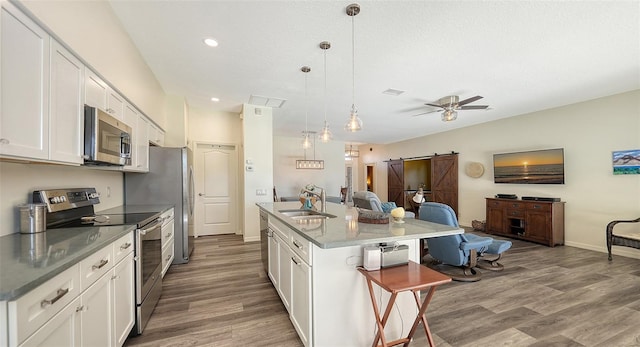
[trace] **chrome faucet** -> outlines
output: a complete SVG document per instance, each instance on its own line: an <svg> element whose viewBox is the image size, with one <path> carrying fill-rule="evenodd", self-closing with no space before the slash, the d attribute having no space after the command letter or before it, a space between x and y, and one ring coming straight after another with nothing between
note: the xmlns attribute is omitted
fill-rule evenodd
<svg viewBox="0 0 640 347"><path fill-rule="evenodd" d="M314 185L313 188L316 189L320 189L320 193L319 194L315 191L309 190L305 188L303 188L302 192L314 195L320 198L321 202L321 211L322 213L326 213L326 199L325 190L322 188Z"/></svg>

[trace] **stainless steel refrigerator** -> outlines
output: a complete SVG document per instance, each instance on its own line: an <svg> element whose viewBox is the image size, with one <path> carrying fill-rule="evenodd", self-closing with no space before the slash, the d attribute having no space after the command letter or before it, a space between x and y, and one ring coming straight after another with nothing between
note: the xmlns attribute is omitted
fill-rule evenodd
<svg viewBox="0 0 640 347"><path fill-rule="evenodd" d="M193 250L194 195L193 158L191 150L186 147L177 148L159 147L149 147L149 173L125 173L124 177L125 195L125 205L150 205L169 204L174 205L175 222L174 243L174 249L175 255L172 264L180 264L187 263Z"/></svg>

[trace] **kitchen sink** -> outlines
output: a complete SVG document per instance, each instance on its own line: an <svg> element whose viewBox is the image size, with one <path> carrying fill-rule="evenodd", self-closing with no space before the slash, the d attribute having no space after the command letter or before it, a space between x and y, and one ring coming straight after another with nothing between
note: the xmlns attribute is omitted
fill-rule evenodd
<svg viewBox="0 0 640 347"><path fill-rule="evenodd" d="M282 214L293 219L321 219L336 218L336 216L331 214L319 212L312 210L290 209L292 210L278 210Z"/></svg>

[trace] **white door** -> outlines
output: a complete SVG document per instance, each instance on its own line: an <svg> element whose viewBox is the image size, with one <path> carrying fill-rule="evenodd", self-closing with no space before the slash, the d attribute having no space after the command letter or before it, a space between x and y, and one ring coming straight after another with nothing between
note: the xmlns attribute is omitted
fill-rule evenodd
<svg viewBox="0 0 640 347"><path fill-rule="evenodd" d="M224 145L204 143L196 143L195 156L195 188L197 194L196 198L195 221L195 236L236 233L237 229L237 153L235 145Z"/></svg>

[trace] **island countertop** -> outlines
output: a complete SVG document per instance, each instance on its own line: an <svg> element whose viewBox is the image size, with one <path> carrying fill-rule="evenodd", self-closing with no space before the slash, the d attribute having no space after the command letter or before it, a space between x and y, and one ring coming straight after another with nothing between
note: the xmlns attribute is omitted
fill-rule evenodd
<svg viewBox="0 0 640 347"><path fill-rule="evenodd" d="M326 213L337 216L336 217L319 220L315 219L311 222L303 220L296 220L278 212L282 210L301 209L301 204L297 202L271 202L255 204L262 210L281 221L303 237L319 247L324 249L361 245L444 236L464 233L463 229L412 218L405 218L403 223L396 223L391 221L387 224L371 224L358 222L357 208L334 203L327 203Z"/></svg>

